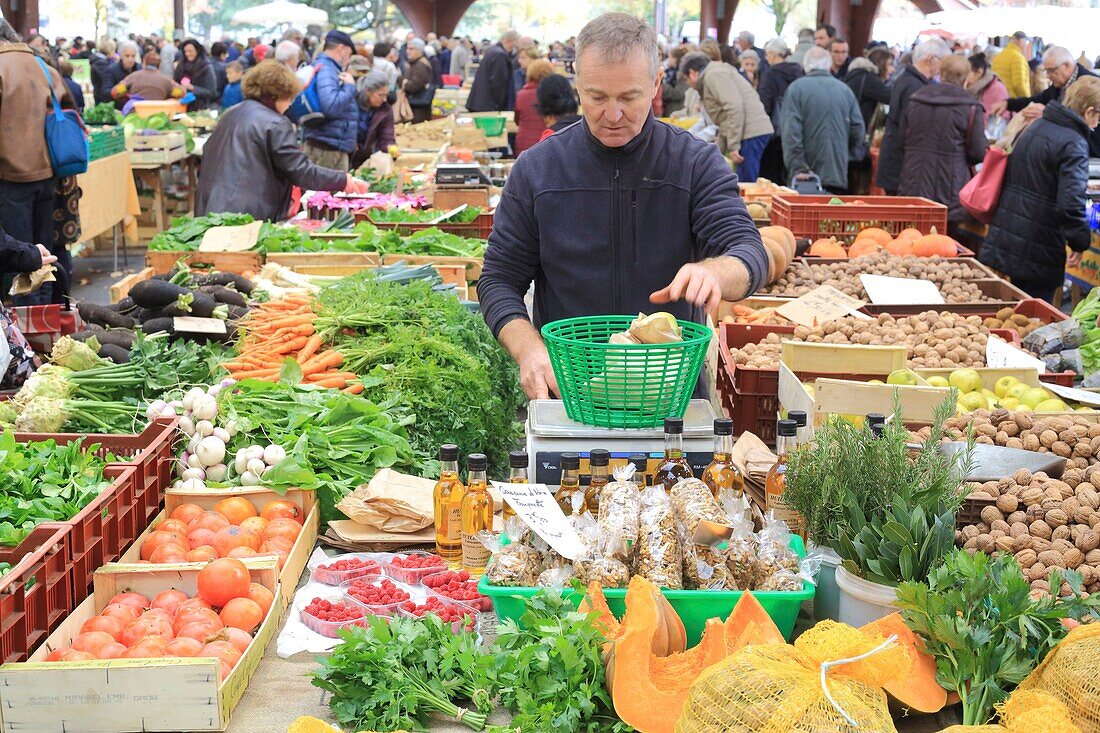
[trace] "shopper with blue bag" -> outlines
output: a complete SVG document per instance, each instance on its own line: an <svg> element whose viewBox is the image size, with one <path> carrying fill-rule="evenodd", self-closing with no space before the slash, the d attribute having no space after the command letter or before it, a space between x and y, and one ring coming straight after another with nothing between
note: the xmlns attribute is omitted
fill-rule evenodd
<svg viewBox="0 0 1100 733"><path fill-rule="evenodd" d="M82 172L87 169L88 157L87 138L61 75L38 58L6 21L0 19L0 161L0 227L15 239L34 244L45 244L63 263L69 258L54 250L54 215L58 178Z"/></svg>

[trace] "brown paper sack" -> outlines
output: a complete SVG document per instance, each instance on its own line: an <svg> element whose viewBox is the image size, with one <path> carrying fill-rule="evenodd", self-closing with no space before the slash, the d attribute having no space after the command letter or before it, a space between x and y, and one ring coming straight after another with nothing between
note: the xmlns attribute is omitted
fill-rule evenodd
<svg viewBox="0 0 1100 733"><path fill-rule="evenodd" d="M43 284L49 282L55 282L54 269L54 265L46 265L41 268L31 273L18 273L13 280L9 293L13 296L23 295L35 291Z"/></svg>
<svg viewBox="0 0 1100 733"><path fill-rule="evenodd" d="M388 532L415 532L434 524L433 495L435 481L407 475L386 468L378 472L367 485L362 485L341 500L337 506L348 518L364 525Z"/></svg>

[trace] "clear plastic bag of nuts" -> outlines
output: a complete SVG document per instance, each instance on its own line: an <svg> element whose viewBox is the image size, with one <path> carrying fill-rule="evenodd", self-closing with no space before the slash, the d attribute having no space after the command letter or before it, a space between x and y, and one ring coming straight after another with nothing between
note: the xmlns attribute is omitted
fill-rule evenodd
<svg viewBox="0 0 1100 733"><path fill-rule="evenodd" d="M754 590L759 572L759 563L757 539L754 531L753 510L746 496L726 489L719 497L719 502L730 519L731 535L721 550L729 576L730 590Z"/></svg>
<svg viewBox="0 0 1100 733"><path fill-rule="evenodd" d="M629 566L632 562L639 529L639 519L641 508L641 499L639 490L633 479L635 468L634 464L628 463L614 469L612 473L613 481L605 486L601 492L598 519L598 532L600 536L622 537L622 541L616 548L614 557Z"/></svg>
<svg viewBox="0 0 1100 733"><path fill-rule="evenodd" d="M785 589L773 586L791 583L790 576L797 576L800 572L798 555L789 547L791 533L786 523L775 516L774 512L769 512L764 521L763 527L758 535L758 571L754 590L780 590ZM798 581L797 589L801 589L801 581Z"/></svg>
<svg viewBox="0 0 1100 733"><path fill-rule="evenodd" d="M712 546L695 544L695 534L700 522L704 520L723 525L729 525L729 518L707 485L698 479L691 478L678 481L671 490L670 498L682 545L684 577L684 586L688 589L705 589L718 590L730 588L728 573L722 553Z"/></svg>
<svg viewBox="0 0 1100 733"><path fill-rule="evenodd" d="M805 582L815 583L815 579L821 564L821 557L812 553L799 560L796 571L779 569L759 582L754 590L763 591L802 591Z"/></svg>
<svg viewBox="0 0 1100 733"><path fill-rule="evenodd" d="M678 530L669 497L662 486L653 486L642 491L638 541L636 550L634 572L660 587L679 590L683 588L682 553Z"/></svg>
<svg viewBox="0 0 1100 733"><path fill-rule="evenodd" d="M624 543L620 536L607 535L600 537L595 548L590 552L573 562L574 576L585 585L595 581L605 588L625 588L630 578L630 568L617 557L622 555L621 547Z"/></svg>
<svg viewBox="0 0 1100 733"><path fill-rule="evenodd" d="M527 542L531 533L523 520L516 515L505 520L502 538L507 538L509 543L505 544L489 532L483 531L478 533L477 538L492 554L486 567L486 575L490 584L503 587L529 587L534 585L542 567L542 558L539 552Z"/></svg>

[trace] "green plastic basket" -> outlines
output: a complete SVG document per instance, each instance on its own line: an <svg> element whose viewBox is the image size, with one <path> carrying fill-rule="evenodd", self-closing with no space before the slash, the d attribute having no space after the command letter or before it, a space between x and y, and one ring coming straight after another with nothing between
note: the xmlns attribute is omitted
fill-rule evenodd
<svg viewBox="0 0 1100 733"><path fill-rule="evenodd" d="M498 137L502 135L505 129L506 119L503 117L474 117L474 122L477 127L482 130L487 137Z"/></svg>
<svg viewBox="0 0 1100 733"><path fill-rule="evenodd" d="M744 591L684 590L661 589L663 594L683 621L689 645L693 646L699 641L707 620L715 617L726 620ZM816 589L812 583L803 580L803 589L799 591L751 591L752 595L757 599L787 640L791 638L801 605L814 597ZM478 591L491 599L499 620L511 619L518 622L525 610L526 600L534 596L540 589L532 587L502 587L489 584L487 577L483 575L478 585ZM609 609L620 619L625 611L626 588L609 588L604 590ZM805 557L805 545L799 536L791 536L790 547L801 557ZM584 595L574 590L566 590L567 595L576 606Z"/></svg>
<svg viewBox="0 0 1100 733"><path fill-rule="evenodd" d="M542 333L568 418L583 424L611 428L639 428L660 426L666 417L683 417L696 385L712 335L707 326L679 320L683 341L674 343L650 345L609 345L611 335L627 331L635 318L631 316L593 316L559 320L543 326Z"/></svg>

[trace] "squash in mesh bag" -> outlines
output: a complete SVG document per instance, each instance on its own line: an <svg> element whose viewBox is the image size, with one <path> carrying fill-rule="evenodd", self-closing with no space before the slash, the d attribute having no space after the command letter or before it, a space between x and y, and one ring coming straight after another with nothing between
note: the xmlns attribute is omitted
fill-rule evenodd
<svg viewBox="0 0 1100 733"><path fill-rule="evenodd" d="M1034 691L1043 692L1064 704L1068 711L1070 720L1084 733L1100 733L1100 681L1096 674L1097 660L1100 656L1100 624L1089 624L1075 628L1058 644L1019 686L1013 697L1019 695L1021 691ZM1071 729L1055 729L1048 726L1043 731L1059 731Z"/></svg>
<svg viewBox="0 0 1100 733"><path fill-rule="evenodd" d="M800 731L834 731L838 733L895 732L886 696L880 685L905 673L908 663L906 648L877 634L824 620L796 640L794 645L778 644L749 645L704 672L692 686L676 726L676 733L784 733ZM822 666L825 665L827 691L822 685Z"/></svg>

